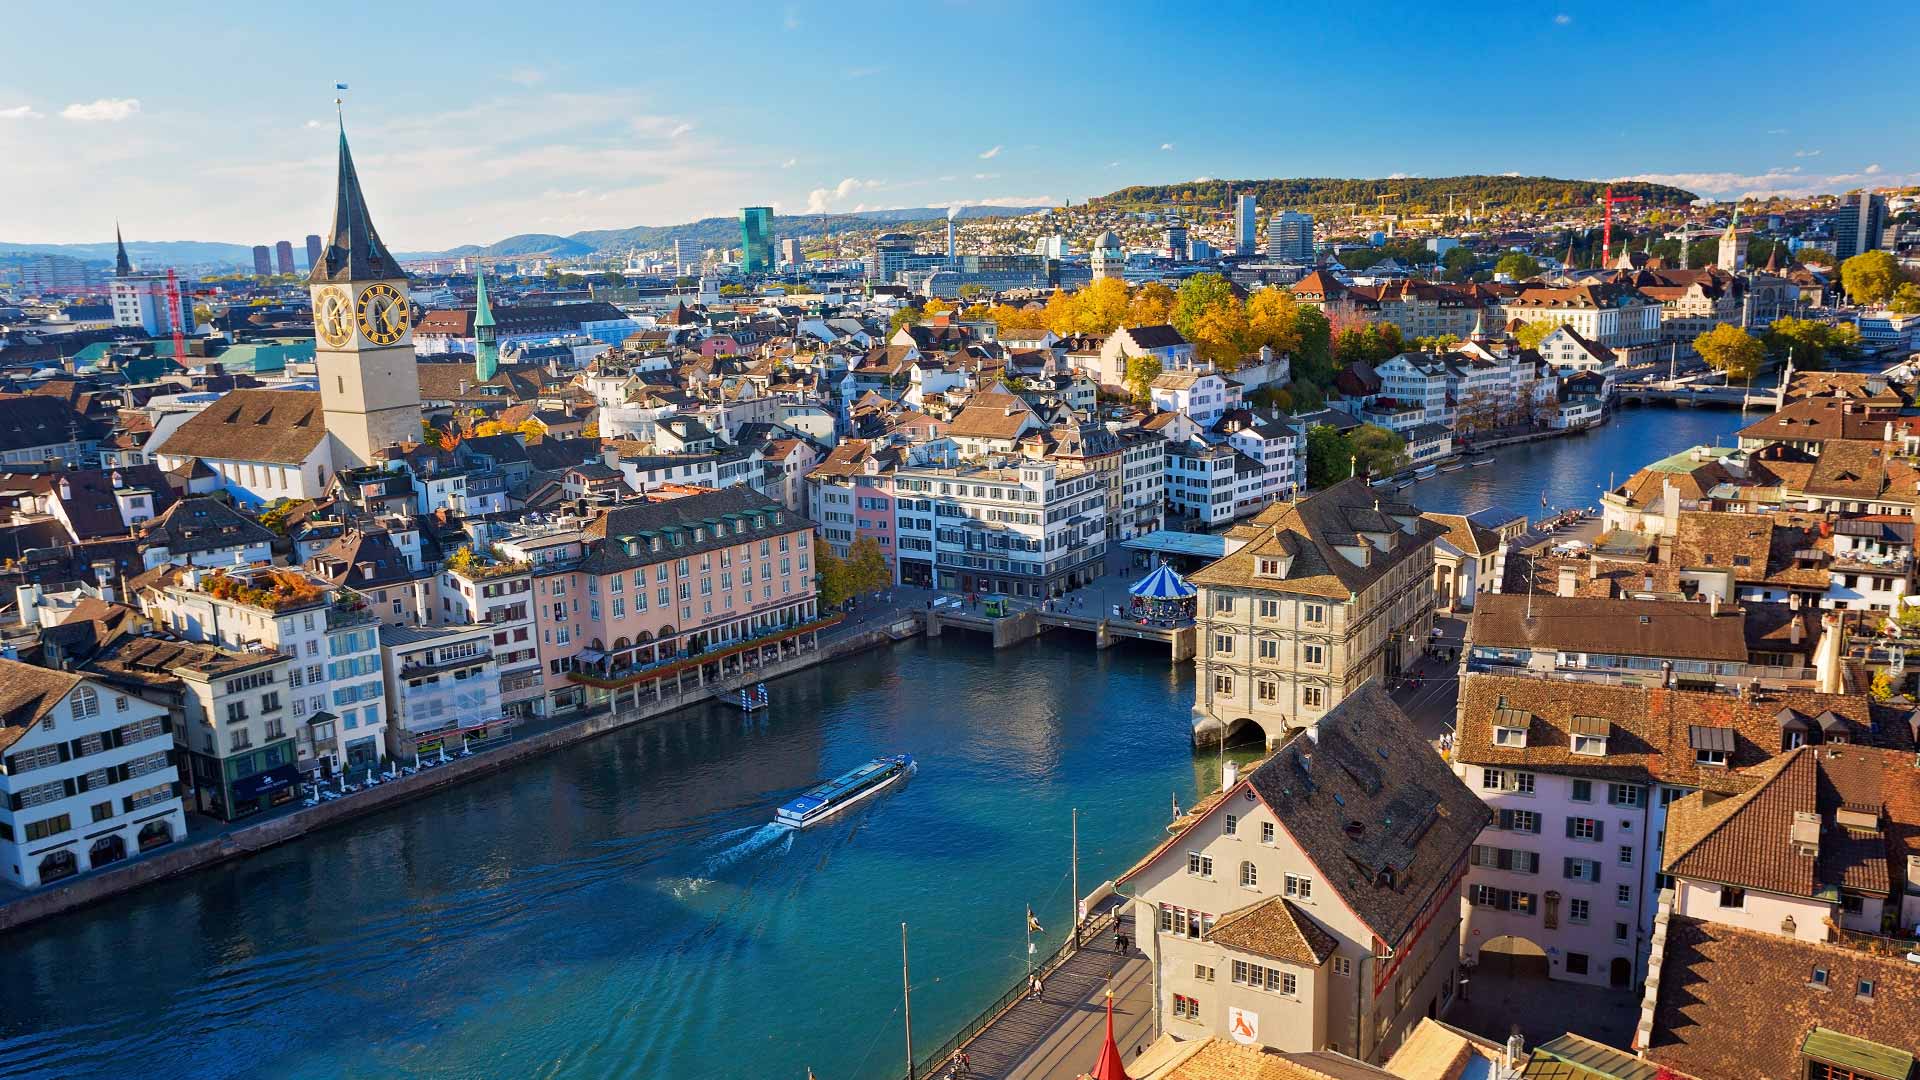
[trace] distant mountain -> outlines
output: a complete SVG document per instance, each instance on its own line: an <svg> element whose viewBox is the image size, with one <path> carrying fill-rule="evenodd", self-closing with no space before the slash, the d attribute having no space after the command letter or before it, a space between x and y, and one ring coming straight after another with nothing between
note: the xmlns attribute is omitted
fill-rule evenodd
<svg viewBox="0 0 1920 1080"><path fill-rule="evenodd" d="M1359 179L1313 178L1253 180L1210 180L1164 185L1143 185L1124 188L1091 201L1097 206L1121 207L1183 203L1224 208L1229 195L1253 194L1263 211L1353 204L1363 208L1384 205L1387 209L1404 213L1446 212L1451 193L1456 210L1479 209L1482 202L1496 210L1548 210L1565 207L1589 207L1604 194L1607 183L1536 176L1469 175L1437 178ZM1676 187L1642 182L1613 183L1617 195L1639 195L1652 205L1682 206L1699 198L1693 193Z"/></svg>
<svg viewBox="0 0 1920 1080"><path fill-rule="evenodd" d="M252 267L251 245L194 241L129 241L127 245L130 258L137 267L208 267L213 268ZM0 242L0 258L13 255L59 254L112 265L115 257L115 243L109 241L102 243L58 244L24 244ZM304 242L295 244L295 258L298 265L305 266Z"/></svg>

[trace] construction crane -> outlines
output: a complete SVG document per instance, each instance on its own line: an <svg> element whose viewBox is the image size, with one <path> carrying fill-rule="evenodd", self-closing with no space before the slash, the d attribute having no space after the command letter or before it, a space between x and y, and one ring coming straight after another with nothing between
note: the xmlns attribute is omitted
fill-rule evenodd
<svg viewBox="0 0 1920 1080"><path fill-rule="evenodd" d="M167 272L166 294L172 331L173 353L174 359L183 369L187 367L186 358L184 330L185 318L182 295L174 268L169 268Z"/></svg>
<svg viewBox="0 0 1920 1080"><path fill-rule="evenodd" d="M1603 252L1600 265L1603 269L1611 263L1611 231L1614 204L1623 202L1642 201L1642 196L1615 196L1612 185L1608 185L1604 195L1605 211L1603 230Z"/></svg>
<svg viewBox="0 0 1920 1080"><path fill-rule="evenodd" d="M1449 199L1447 215L1450 217L1454 216L1454 201L1457 196L1463 196L1469 194L1468 192L1454 192L1450 193L1438 193L1443 195Z"/></svg>

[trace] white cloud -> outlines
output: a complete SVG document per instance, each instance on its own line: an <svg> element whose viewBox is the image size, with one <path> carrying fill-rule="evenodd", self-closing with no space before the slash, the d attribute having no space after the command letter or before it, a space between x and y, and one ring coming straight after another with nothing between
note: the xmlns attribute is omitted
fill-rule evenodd
<svg viewBox="0 0 1920 1080"><path fill-rule="evenodd" d="M1403 172L1395 172L1388 175L1387 179L1394 180L1406 179L1410 178L1410 174Z"/></svg>
<svg viewBox="0 0 1920 1080"><path fill-rule="evenodd" d="M1865 175L1879 175L1882 171L1882 165L1876 164L1869 164L1864 170Z"/></svg>
<svg viewBox="0 0 1920 1080"><path fill-rule="evenodd" d="M303 128L310 130L323 129L329 126L323 121L315 119L309 119L304 123Z"/></svg>
<svg viewBox="0 0 1920 1080"><path fill-rule="evenodd" d="M849 177L842 180L833 188L818 188L809 192L806 206L808 213L826 213L833 211L835 204L840 204L857 191L879 187L885 182L880 180Z"/></svg>
<svg viewBox="0 0 1920 1080"><path fill-rule="evenodd" d="M0 109L0 120L20 120L39 119L43 118L43 114L26 105Z"/></svg>
<svg viewBox="0 0 1920 1080"><path fill-rule="evenodd" d="M1556 25L1565 26L1573 23L1573 17L1567 13L1559 13L1554 16L1554 22Z"/></svg>
<svg viewBox="0 0 1920 1080"><path fill-rule="evenodd" d="M1172 151L1175 145L1171 142L1163 142L1160 147L1160 151Z"/></svg>
<svg viewBox="0 0 1920 1080"><path fill-rule="evenodd" d="M1114 168L1119 167L1121 163L1117 161L1111 161L1107 164L1106 168Z"/></svg>
<svg viewBox="0 0 1920 1080"><path fill-rule="evenodd" d="M1003 148L999 143L989 149L980 153L978 157L983 160L988 160L997 157L1001 152Z"/></svg>
<svg viewBox="0 0 1920 1080"><path fill-rule="evenodd" d="M668 138L677 138L689 134L695 130L695 126L691 123L687 122L682 122L674 127L668 134Z"/></svg>
<svg viewBox="0 0 1920 1080"><path fill-rule="evenodd" d="M142 111L139 99L129 98L110 99L102 98L89 103L71 103L63 109L61 114L64 119L86 122L116 122L125 120Z"/></svg>
<svg viewBox="0 0 1920 1080"><path fill-rule="evenodd" d="M1210 176L1203 176L1205 175L1194 178L1191 182L1194 183L1206 183L1211 182L1215 179Z"/></svg>
<svg viewBox="0 0 1920 1080"><path fill-rule="evenodd" d="M987 181L1000 178L1002 174L998 173L984 173L979 173L973 174L973 179L977 181Z"/></svg>
<svg viewBox="0 0 1920 1080"><path fill-rule="evenodd" d="M1794 151L1794 158L1806 158L1817 157L1822 153L1822 149L1813 149L1809 150L1804 149Z"/></svg>
<svg viewBox="0 0 1920 1080"><path fill-rule="evenodd" d="M1690 190L1700 195L1722 199L1777 196L1794 197L1841 192L1860 185L1871 177L1880 183L1912 183L1920 180L1920 174L1891 174L1875 171L1855 173L1809 174L1797 167L1777 167L1761 173L1708 172L1648 173L1612 178L1665 184Z"/></svg>
<svg viewBox="0 0 1920 1080"><path fill-rule="evenodd" d="M779 168L786 169L790 169L796 166L798 162L797 157L790 157L780 164Z"/></svg>

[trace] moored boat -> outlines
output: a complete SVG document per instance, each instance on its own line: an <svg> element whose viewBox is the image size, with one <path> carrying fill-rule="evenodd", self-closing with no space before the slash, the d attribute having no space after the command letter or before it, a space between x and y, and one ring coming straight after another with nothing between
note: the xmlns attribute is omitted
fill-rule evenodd
<svg viewBox="0 0 1920 1080"><path fill-rule="evenodd" d="M893 786L915 771L917 765L911 755L903 754L874 759L838 777L815 786L778 807L775 822L795 828L804 828L816 824Z"/></svg>
<svg viewBox="0 0 1920 1080"><path fill-rule="evenodd" d="M1439 471L1445 473L1450 473L1459 471L1467 467L1466 462L1458 459L1454 459L1439 466Z"/></svg>
<svg viewBox="0 0 1920 1080"><path fill-rule="evenodd" d="M1493 464L1495 459L1492 455L1482 455L1468 460L1468 464L1472 467L1479 467Z"/></svg>
<svg viewBox="0 0 1920 1080"><path fill-rule="evenodd" d="M1429 465L1422 466L1415 470L1415 475L1417 479L1429 479L1436 475L1437 471L1437 466L1429 464Z"/></svg>

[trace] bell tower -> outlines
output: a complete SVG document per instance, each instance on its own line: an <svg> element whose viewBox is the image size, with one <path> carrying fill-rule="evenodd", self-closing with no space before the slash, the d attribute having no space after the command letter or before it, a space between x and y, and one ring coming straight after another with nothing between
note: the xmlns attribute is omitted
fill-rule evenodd
<svg viewBox="0 0 1920 1080"><path fill-rule="evenodd" d="M421 411L406 274L383 245L369 217L343 128L339 138L336 208L332 228L310 277L316 337L316 359L325 424L333 439L335 472L375 462L391 444L421 440Z"/></svg>

